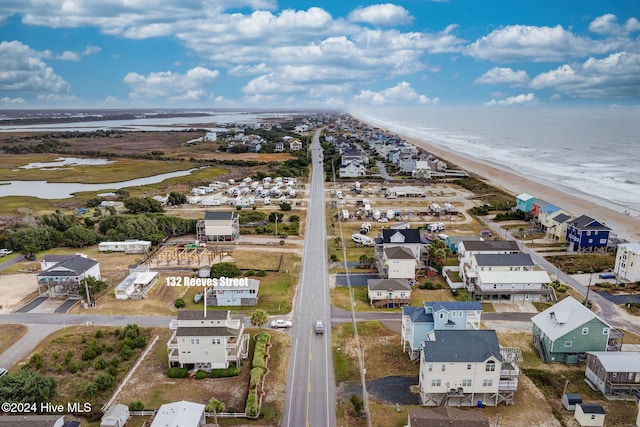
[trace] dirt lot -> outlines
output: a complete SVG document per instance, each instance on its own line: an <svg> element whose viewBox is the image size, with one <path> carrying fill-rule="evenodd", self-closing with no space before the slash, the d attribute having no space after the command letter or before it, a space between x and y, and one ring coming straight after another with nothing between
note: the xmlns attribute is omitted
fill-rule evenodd
<svg viewBox="0 0 640 427"><path fill-rule="evenodd" d="M8 313L20 307L26 298L33 295L37 295L37 280L35 274L11 274L7 275L0 275L0 313Z"/></svg>

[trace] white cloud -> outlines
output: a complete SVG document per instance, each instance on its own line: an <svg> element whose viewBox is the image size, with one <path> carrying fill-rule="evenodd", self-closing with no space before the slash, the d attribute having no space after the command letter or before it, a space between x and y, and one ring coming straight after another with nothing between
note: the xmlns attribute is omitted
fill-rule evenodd
<svg viewBox="0 0 640 427"><path fill-rule="evenodd" d="M238 65L229 69L227 74L234 76L246 76L250 75L261 74L270 72L270 69L268 65L264 63L253 65Z"/></svg>
<svg viewBox="0 0 640 427"><path fill-rule="evenodd" d="M531 80L530 87L537 89L553 89L559 92L573 97L588 98L638 98L640 94L640 53L618 52L601 59L591 57L581 64L565 64L555 69L538 75Z"/></svg>
<svg viewBox="0 0 640 427"><path fill-rule="evenodd" d="M26 104L28 102L22 98L18 97L16 98L4 97L0 99L0 104L4 105L5 106L13 106L13 107Z"/></svg>
<svg viewBox="0 0 640 427"><path fill-rule="evenodd" d="M381 25L390 26L410 23L413 19L409 13L404 7L389 3L384 4L378 4L365 7L359 7L351 12L348 16L348 19L353 22L358 22L367 23L375 25Z"/></svg>
<svg viewBox="0 0 640 427"><path fill-rule="evenodd" d="M4 92L15 92L19 91L32 92L37 94L58 93L67 92L70 88L68 83L55 73L54 69L48 66L41 58L49 56L49 52L39 52L24 44L18 41L5 41L0 43L0 56L2 63L2 68L0 72L0 89Z"/></svg>
<svg viewBox="0 0 640 427"><path fill-rule="evenodd" d="M132 72L128 73L124 78L124 83L131 87L130 97L138 99L149 99L164 98L176 101L190 101L206 99L212 96L211 87L218 77L220 72L202 67L196 67L189 70L184 74L174 73L170 71L151 73L145 76Z"/></svg>
<svg viewBox="0 0 640 427"><path fill-rule="evenodd" d="M482 84L501 84L522 85L528 82L529 78L528 74L522 70L514 71L513 69L509 68L494 67L486 72L475 80L475 83Z"/></svg>
<svg viewBox="0 0 640 427"><path fill-rule="evenodd" d="M410 102L420 104L434 104L439 102L438 98L431 99L424 95L419 94L413 89L409 83L405 82L401 82L394 86L380 91L362 90L354 97L357 101L369 103L376 105L403 103Z"/></svg>
<svg viewBox="0 0 640 427"><path fill-rule="evenodd" d="M64 51L63 53L58 55L55 59L67 61L71 61L75 62L80 61L81 57L77 52L68 51Z"/></svg>
<svg viewBox="0 0 640 427"><path fill-rule="evenodd" d="M493 107L494 106L506 106L527 104L536 101L536 97L532 92L527 94L521 94L503 99L498 100L494 99L490 101L483 104L485 106Z"/></svg>
<svg viewBox="0 0 640 427"><path fill-rule="evenodd" d="M564 29L559 25L553 27L541 26L512 25L495 30L467 46L465 53L474 58L498 62L530 61L535 62L560 61L569 58L582 57L597 53L607 53L619 48L629 41L617 38L602 40L594 40L584 37L579 37Z"/></svg>
<svg viewBox="0 0 640 427"><path fill-rule="evenodd" d="M613 14L606 14L594 19L589 25L589 30L596 33L604 35L622 35L640 31L640 22L634 17L628 19L623 26L617 23L617 17Z"/></svg>
<svg viewBox="0 0 640 427"><path fill-rule="evenodd" d="M97 54L101 52L101 48L97 46L89 45L87 45L82 53L82 55L86 56L91 55Z"/></svg>

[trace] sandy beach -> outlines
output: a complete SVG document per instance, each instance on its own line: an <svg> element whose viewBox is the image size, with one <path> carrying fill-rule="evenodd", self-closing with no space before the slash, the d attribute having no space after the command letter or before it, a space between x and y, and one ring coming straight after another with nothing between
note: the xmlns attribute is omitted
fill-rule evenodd
<svg viewBox="0 0 640 427"><path fill-rule="evenodd" d="M604 200L594 203L597 197L577 192L535 179L524 176L506 167L472 159L458 153L431 144L427 141L404 135L398 134L407 141L447 162L454 164L470 172L483 177L495 185L514 195L525 193L554 204L566 210L575 216L587 215L603 223L612 229L612 233L630 242L640 242L640 219L633 216L606 206L608 202Z"/></svg>

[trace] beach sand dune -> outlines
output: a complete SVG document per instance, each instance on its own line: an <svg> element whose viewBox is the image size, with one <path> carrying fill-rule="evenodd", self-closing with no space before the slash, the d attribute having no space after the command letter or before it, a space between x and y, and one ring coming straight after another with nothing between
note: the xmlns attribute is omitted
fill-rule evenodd
<svg viewBox="0 0 640 427"><path fill-rule="evenodd" d="M505 166L499 165L477 160L432 144L427 141L404 135L397 134L407 141L445 161L456 165L487 180L506 191L515 195L525 193L554 204L566 210L576 217L586 215L599 221L612 229L612 233L623 239L632 242L640 241L640 218L625 213L623 209L595 196L578 192L558 184L544 182L544 180L526 176Z"/></svg>

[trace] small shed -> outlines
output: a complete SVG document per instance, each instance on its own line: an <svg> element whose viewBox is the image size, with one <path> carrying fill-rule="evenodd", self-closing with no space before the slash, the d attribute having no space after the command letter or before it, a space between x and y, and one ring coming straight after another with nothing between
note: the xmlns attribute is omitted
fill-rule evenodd
<svg viewBox="0 0 640 427"><path fill-rule="evenodd" d="M587 426L603 427L604 425L606 412L602 406L598 404L576 404L574 416L580 426L584 427Z"/></svg>
<svg viewBox="0 0 640 427"><path fill-rule="evenodd" d="M100 427L123 427L127 421L130 417L130 413L128 407L122 404L116 404L111 406L110 406L103 416L100 423Z"/></svg>
<svg viewBox="0 0 640 427"><path fill-rule="evenodd" d="M562 403L565 408L565 409L573 411L575 410L576 404L581 404L582 402L582 398L580 394L576 393L567 393L562 396Z"/></svg>

